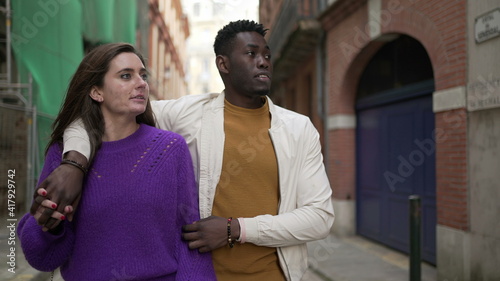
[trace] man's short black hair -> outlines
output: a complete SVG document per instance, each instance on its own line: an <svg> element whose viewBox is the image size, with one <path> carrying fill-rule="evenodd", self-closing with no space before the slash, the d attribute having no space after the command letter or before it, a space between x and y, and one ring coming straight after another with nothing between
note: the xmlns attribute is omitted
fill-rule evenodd
<svg viewBox="0 0 500 281"><path fill-rule="evenodd" d="M264 37L268 29L265 29L262 24L249 20L239 20L231 22L218 31L214 44L214 50L216 55L228 55L231 46L234 39L238 33L243 32L256 32L260 34Z"/></svg>

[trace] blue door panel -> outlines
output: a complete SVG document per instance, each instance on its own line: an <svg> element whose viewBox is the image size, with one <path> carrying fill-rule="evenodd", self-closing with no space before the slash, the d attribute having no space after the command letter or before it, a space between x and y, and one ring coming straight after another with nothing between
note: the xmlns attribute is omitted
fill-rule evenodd
<svg viewBox="0 0 500 281"><path fill-rule="evenodd" d="M376 110L366 110L365 114L358 119L359 125L362 129L363 136L367 141L358 147L358 153L361 153L368 160L360 163L360 169L367 171L364 177L359 179L359 184L363 186L363 191L369 190L378 191L381 187L379 180L379 176L381 172L381 165L373 165L381 156L381 152L378 148L381 144L378 138L380 125L378 124L380 121L380 112Z"/></svg>
<svg viewBox="0 0 500 281"><path fill-rule="evenodd" d="M381 199L380 194L372 192L366 191L363 195L364 203L364 207L357 214L357 218L359 222L358 230L362 232L366 236L376 240L381 238Z"/></svg>
<svg viewBox="0 0 500 281"><path fill-rule="evenodd" d="M435 229L436 225L435 182L435 143L433 137L434 125L434 114L432 110L432 97L429 95L413 99L358 111L357 142L357 229L359 234L378 241L386 245L407 253L409 248L408 197L413 194L421 195L422 209L422 258L431 263L435 263Z"/></svg>
<svg viewBox="0 0 500 281"><path fill-rule="evenodd" d="M415 130L413 113L409 111L408 105L399 107L393 106L387 107L384 116L386 126L382 130L382 137L386 144L382 153L385 155L385 160L389 164L385 167L389 168L383 172L393 173L397 176L402 177L409 176L414 172L409 165L401 165L401 163L406 163L406 153L411 150L411 140L415 138ZM386 178L384 178L384 189L388 188L390 192L392 192L405 195L411 192L413 188L413 182L405 180L395 184L389 185Z"/></svg>
<svg viewBox="0 0 500 281"><path fill-rule="evenodd" d="M400 196L393 196L389 198L388 213L388 232L387 239L386 243L392 245L399 250L403 251L405 249L407 241L408 240L404 238L408 235L408 229L409 227L407 217L408 219L407 202Z"/></svg>
<svg viewBox="0 0 500 281"><path fill-rule="evenodd" d="M432 199L432 197L424 197L425 199L422 205L422 250L421 254L423 259L433 264L436 264L436 223L437 225L435 199Z"/></svg>

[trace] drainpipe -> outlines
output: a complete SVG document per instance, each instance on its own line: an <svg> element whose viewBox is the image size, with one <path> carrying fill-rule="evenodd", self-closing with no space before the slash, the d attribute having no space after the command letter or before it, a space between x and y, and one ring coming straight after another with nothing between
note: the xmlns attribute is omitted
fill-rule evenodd
<svg viewBox="0 0 500 281"><path fill-rule="evenodd" d="M318 113L322 121L323 127L323 137L324 164L327 171L328 171L328 166L329 160L328 153L329 149L328 134L328 123L327 125L328 117L328 105L328 95L325 89L328 89L327 84L329 80L324 77L326 74L326 69L327 65L326 60L325 44L326 36L324 31L322 29L319 42L316 47L316 82L317 90L318 94L317 105ZM321 13L326 10L327 6L327 0L317 0L317 15L323 14Z"/></svg>
<svg viewBox="0 0 500 281"><path fill-rule="evenodd" d="M325 61L326 57L325 52L325 33L321 32L319 43L316 47L316 64L316 84L318 96L317 101L317 107L318 113L322 121L323 127L323 138L324 142L323 146L323 150L325 154L324 161L325 167L328 171L328 156L327 152L329 151L328 133L327 114L327 106L328 96L325 92L325 89L327 89L327 84L326 86L328 80L324 77L326 73L326 65Z"/></svg>

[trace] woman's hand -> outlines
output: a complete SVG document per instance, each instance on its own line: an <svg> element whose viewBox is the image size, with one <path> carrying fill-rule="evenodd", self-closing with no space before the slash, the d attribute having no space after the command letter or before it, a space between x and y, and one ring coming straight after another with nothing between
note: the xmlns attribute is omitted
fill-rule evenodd
<svg viewBox="0 0 500 281"><path fill-rule="evenodd" d="M41 188L36 191L39 195L35 200L40 206L34 211L33 215L39 225L43 226L42 229L43 231L47 231L50 229L44 225L46 221L46 218L51 218L58 222L54 226L54 227L58 225L61 221L67 219L64 215L56 210L57 204L48 199L44 199L44 195L46 195L46 191ZM72 207L68 205L64 210L71 211Z"/></svg>

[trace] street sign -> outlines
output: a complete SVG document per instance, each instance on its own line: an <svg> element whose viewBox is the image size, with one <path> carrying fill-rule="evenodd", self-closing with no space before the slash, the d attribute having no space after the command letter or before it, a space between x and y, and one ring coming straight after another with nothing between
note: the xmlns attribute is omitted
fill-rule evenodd
<svg viewBox="0 0 500 281"><path fill-rule="evenodd" d="M475 21L475 26L474 30L476 43L481 43L492 38L496 37L500 35L500 8L497 9L476 18Z"/></svg>
<svg viewBox="0 0 500 281"><path fill-rule="evenodd" d="M467 90L468 110L471 111L494 108L500 108L500 78L491 75L488 77L479 76L478 79L471 81L468 85Z"/></svg>

